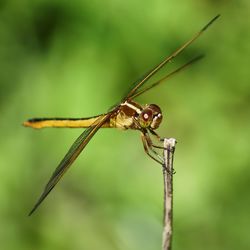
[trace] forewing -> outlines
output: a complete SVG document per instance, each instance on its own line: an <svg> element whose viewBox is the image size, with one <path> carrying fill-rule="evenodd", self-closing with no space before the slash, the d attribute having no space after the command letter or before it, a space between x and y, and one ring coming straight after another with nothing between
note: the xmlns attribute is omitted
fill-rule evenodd
<svg viewBox="0 0 250 250"><path fill-rule="evenodd" d="M30 215L34 212L47 196L50 192L55 186L61 178L78 156L101 126L110 118L111 114L110 112L103 117L100 117L93 125L85 130L76 140L70 148L69 150L58 166L55 170L45 188L42 194L33 208L30 212L29 215Z"/></svg>
<svg viewBox="0 0 250 250"><path fill-rule="evenodd" d="M204 57L205 56L201 55L199 56L194 58L185 64L173 71L168 74L159 80L153 83L145 88L135 92L130 98L131 100L147 91L162 83L175 75L185 69L191 65Z"/></svg>
<svg viewBox="0 0 250 250"><path fill-rule="evenodd" d="M168 63L184 50L187 47L195 41L217 18L221 15L217 15L208 23L197 33L190 39L181 46L174 52L170 55L168 56L160 63L147 73L141 78L139 80L132 84L132 89L130 89L128 93L122 101L124 102L125 101L129 99L133 96L135 95L136 91L140 89L144 84L146 82L156 73L164 66Z"/></svg>

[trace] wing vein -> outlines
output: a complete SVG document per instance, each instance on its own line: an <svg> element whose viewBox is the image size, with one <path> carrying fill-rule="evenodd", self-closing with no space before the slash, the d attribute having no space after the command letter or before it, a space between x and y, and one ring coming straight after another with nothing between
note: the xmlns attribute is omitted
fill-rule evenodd
<svg viewBox="0 0 250 250"><path fill-rule="evenodd" d="M72 145L67 153L59 164L57 168L55 170L47 184L42 194L28 215L32 215L34 212L48 195L55 186L59 181L64 174L69 168L82 151L94 135L103 124L110 118L111 114L110 112L103 117L100 117L93 125L85 130L76 140Z"/></svg>
<svg viewBox="0 0 250 250"><path fill-rule="evenodd" d="M134 87L132 88L124 99L124 101L130 99L141 86L147 81L156 73L165 65L168 63L184 50L187 47L195 41L217 18L221 15L217 15L209 22L198 32L190 39L177 49L172 54L168 56L161 62L155 67L151 70L141 79L133 84Z"/></svg>

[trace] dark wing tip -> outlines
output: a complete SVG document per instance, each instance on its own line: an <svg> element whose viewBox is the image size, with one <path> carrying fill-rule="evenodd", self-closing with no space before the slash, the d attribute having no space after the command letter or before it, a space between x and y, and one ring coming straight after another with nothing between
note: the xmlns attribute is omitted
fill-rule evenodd
<svg viewBox="0 0 250 250"><path fill-rule="evenodd" d="M201 29L201 32L205 31L210 25L220 17L220 14L217 15L208 23Z"/></svg>
<svg viewBox="0 0 250 250"><path fill-rule="evenodd" d="M41 202L39 198L38 202L37 202L29 213L28 216L31 216L35 211L37 209Z"/></svg>
<svg viewBox="0 0 250 250"><path fill-rule="evenodd" d="M39 199L32 209L29 213L28 216L31 216L36 210L42 202L46 197L47 196L49 192L48 193L46 192L47 193L44 192Z"/></svg>
<svg viewBox="0 0 250 250"><path fill-rule="evenodd" d="M32 209L29 213L28 216L31 216L36 210L48 195L55 186L57 184L50 185L49 187L47 186L51 183L49 182L46 186L44 191L36 203Z"/></svg>
<svg viewBox="0 0 250 250"><path fill-rule="evenodd" d="M29 213L28 216L30 216L35 212L36 208L35 206Z"/></svg>

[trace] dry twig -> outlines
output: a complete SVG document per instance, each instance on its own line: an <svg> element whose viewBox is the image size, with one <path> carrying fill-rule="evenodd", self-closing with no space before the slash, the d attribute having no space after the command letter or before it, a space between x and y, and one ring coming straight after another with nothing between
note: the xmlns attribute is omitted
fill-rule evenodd
<svg viewBox="0 0 250 250"><path fill-rule="evenodd" d="M173 210L172 212L173 204L173 175L174 171L173 166L174 155L176 140L173 138L169 138L171 139L164 138L164 147L163 156L164 160L163 167L164 189L164 222L162 248L164 250L171 250L172 240L172 234L173 230L172 228Z"/></svg>

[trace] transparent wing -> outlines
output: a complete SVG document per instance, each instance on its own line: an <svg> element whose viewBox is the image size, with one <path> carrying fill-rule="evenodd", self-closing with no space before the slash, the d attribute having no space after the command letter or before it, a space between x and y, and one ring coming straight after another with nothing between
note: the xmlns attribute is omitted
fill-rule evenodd
<svg viewBox="0 0 250 250"><path fill-rule="evenodd" d="M55 186L64 174L79 155L81 152L85 147L93 136L104 123L110 118L111 114L112 113L108 113L105 117L101 117L90 127L85 130L76 140L70 148L69 150L58 166L55 170L47 184L42 194L33 208L30 212L29 215L30 215L34 212L47 196L50 192Z"/></svg>
<svg viewBox="0 0 250 250"><path fill-rule="evenodd" d="M197 33L189 40L181 46L174 52L170 55L166 57L163 61L147 73L141 78L139 80L132 84L132 88L128 93L123 100L123 102L131 98L142 85L147 81L156 73L165 65L173 59L179 54L187 47L191 44L208 28L220 15L217 15Z"/></svg>
<svg viewBox="0 0 250 250"><path fill-rule="evenodd" d="M186 68L192 64L196 62L204 57L205 56L201 55L197 57L196 57L189 61L185 64L176 69L165 76L159 80L153 83L145 88L138 91L133 95L129 98L132 99L133 99L138 96L149 90L162 83L168 79L172 77Z"/></svg>

